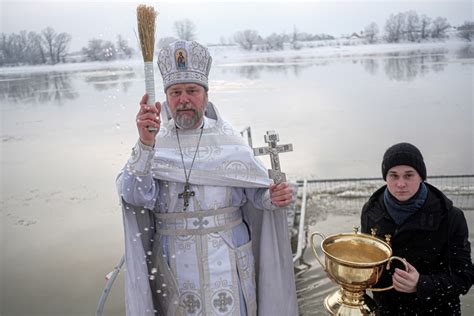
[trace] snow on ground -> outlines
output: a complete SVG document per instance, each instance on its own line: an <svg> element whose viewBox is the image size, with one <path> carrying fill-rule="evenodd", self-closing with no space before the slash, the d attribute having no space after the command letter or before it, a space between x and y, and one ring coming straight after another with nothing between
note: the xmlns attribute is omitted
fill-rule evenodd
<svg viewBox="0 0 474 316"><path fill-rule="evenodd" d="M375 56L390 53L400 53L417 50L421 51L441 49L445 50L454 51L464 46L468 45L468 42L457 39L452 39L446 41L415 43L387 43L369 44L357 43L353 45L348 42L341 42L336 40L305 43L306 46L298 50L287 48L280 51L243 51L240 47L234 46L227 47L223 46L210 47L211 53L214 64L223 64L228 65L234 62L238 63L249 62L266 58L270 59L275 58L282 58L285 63L285 59L304 58L343 58L366 55Z"/></svg>

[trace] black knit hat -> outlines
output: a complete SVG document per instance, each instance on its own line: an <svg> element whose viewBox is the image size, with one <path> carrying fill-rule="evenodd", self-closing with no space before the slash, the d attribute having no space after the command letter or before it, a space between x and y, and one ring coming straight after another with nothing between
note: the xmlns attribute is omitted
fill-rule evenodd
<svg viewBox="0 0 474 316"><path fill-rule="evenodd" d="M418 173L423 180L426 180L426 167L421 153L418 148L411 144L407 143L398 143L388 148L385 153L383 157L382 166L382 171L383 179L386 180L387 172L393 167L399 165L407 165L413 167Z"/></svg>

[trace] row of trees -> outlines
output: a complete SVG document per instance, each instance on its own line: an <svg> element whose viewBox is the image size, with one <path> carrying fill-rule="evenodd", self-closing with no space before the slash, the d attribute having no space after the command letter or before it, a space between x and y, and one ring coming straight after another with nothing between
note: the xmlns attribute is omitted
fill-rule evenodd
<svg viewBox="0 0 474 316"><path fill-rule="evenodd" d="M408 11L390 15L385 24L385 32L386 30L385 39L389 42L398 42L402 40L405 40L413 42L423 40L430 38L439 39L446 36L446 31L451 27L446 18L440 17L433 19L425 15L419 15L414 11Z"/></svg>
<svg viewBox="0 0 474 316"><path fill-rule="evenodd" d="M110 41L99 39L94 39L90 40L87 47L82 48L82 53L87 61L108 61L112 60L121 59L131 58L135 50L128 45L128 41L124 39L120 34L117 37L116 45Z"/></svg>
<svg viewBox="0 0 474 316"><path fill-rule="evenodd" d="M68 50L68 46L71 40L71 36L66 33L57 33L53 28L49 27L39 33L23 31L17 34L12 34L8 35L3 33L0 34L0 65L24 63L27 64L56 64L64 61L66 55Z"/></svg>
<svg viewBox="0 0 474 316"><path fill-rule="evenodd" d="M433 19L425 15L419 15L414 11L408 11L390 15L386 22L384 27L385 33L381 35L378 25L374 22L370 23L360 34L355 33L356 37L369 43L374 43L383 40L389 42L396 42L405 41L418 42L422 40L445 38L450 25L446 18L440 17ZM325 34L315 35L299 32L295 29L292 34L272 34L267 37L260 36L257 31L248 29L234 34L233 41L246 50L251 50L255 48L266 50L276 50L283 49L285 42L295 49L300 49L302 42L334 39L334 37ZM473 26L474 22L466 22L458 28L458 35L463 38L470 40L474 37Z"/></svg>
<svg viewBox="0 0 474 316"><path fill-rule="evenodd" d="M39 33L23 31L17 34L0 34L0 66L6 65L29 64L55 64L72 60L72 56L67 54L72 37L66 33L57 33L52 27L48 27ZM379 35L380 30L376 23L371 23L356 36L367 42L374 43L383 40L390 42L410 41L415 42L431 38L438 39L445 37L450 25L446 18L439 17L432 19L425 15L418 15L414 10L390 15L385 24L384 34ZM222 36L219 44L236 44L246 50L282 50L287 43L294 49L301 48L303 42L327 40L331 40L335 37L325 34L314 34L299 32L294 28L293 32L289 34L284 33L280 34L274 33L266 37L260 36L256 30L246 30L237 32L226 42ZM115 43L101 39L91 39L86 47L82 48L76 55L81 55L73 61L107 61L132 57L135 51L122 36L118 35ZM177 37L164 37L159 40L158 47L162 47L177 39L190 40L196 39L196 26L191 20L186 19L174 22L174 30ZM470 41L474 38L474 22L466 22L458 28L458 35Z"/></svg>
<svg viewBox="0 0 474 316"><path fill-rule="evenodd" d="M274 33L266 37L260 36L256 30L247 30L236 32L233 37L234 42L244 49L247 50L252 50L255 46L259 50L283 50L285 43L289 43L293 49L297 49L301 48L301 42L309 41L330 40L335 38L333 36L325 34L311 34L303 32L298 32L295 27L293 33L289 34L284 33L280 34Z"/></svg>
<svg viewBox="0 0 474 316"><path fill-rule="evenodd" d="M131 58L136 50L131 47L126 39L119 34L115 43L107 40L94 38L89 41L87 46L82 48L79 52L69 54L69 47L72 37L67 33L57 33L52 27L48 27L39 33L23 31L17 33L8 34L0 33L0 66L27 64L33 65L42 64L54 64L72 61L80 62L89 61L109 61L119 59ZM196 38L196 26L188 19L174 22L174 28L178 39L192 40ZM166 40L168 41L177 39L173 37Z"/></svg>
<svg viewBox="0 0 474 316"><path fill-rule="evenodd" d="M474 21L467 21L469 22L465 22L462 26L458 27L459 36L469 41L470 41L474 40Z"/></svg>

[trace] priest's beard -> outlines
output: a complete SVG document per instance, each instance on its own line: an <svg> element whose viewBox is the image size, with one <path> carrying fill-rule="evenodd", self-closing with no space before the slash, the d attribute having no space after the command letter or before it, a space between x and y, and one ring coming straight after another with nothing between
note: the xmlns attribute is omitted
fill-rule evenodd
<svg viewBox="0 0 474 316"><path fill-rule="evenodd" d="M195 128L196 126L201 120L203 116L203 112L197 109L192 107L188 104L180 104L176 109L174 117L175 123L179 128L184 129L188 129ZM184 113L182 113L183 110L188 110ZM190 113L191 110L194 113Z"/></svg>

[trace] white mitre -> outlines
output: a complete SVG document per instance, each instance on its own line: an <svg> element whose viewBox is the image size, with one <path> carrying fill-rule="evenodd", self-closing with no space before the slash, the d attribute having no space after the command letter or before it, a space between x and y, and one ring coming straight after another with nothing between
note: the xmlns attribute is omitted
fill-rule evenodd
<svg viewBox="0 0 474 316"><path fill-rule="evenodd" d="M194 83L202 85L208 91L208 78L212 62L212 59L208 50L206 47L194 41L186 41L180 40L170 44L159 52L157 63L163 79L164 89L166 93L167 88L174 84L181 83Z"/></svg>

